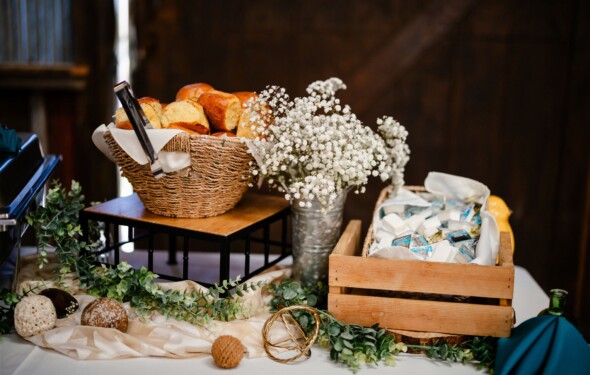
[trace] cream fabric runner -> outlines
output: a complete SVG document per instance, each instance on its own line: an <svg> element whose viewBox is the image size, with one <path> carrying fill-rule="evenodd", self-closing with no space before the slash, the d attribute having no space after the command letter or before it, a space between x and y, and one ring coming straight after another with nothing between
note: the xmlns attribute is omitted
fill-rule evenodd
<svg viewBox="0 0 590 375"><path fill-rule="evenodd" d="M128 331L124 333L114 329L84 326L80 325L82 311L95 297L84 294L75 283L70 283L68 287L80 304L78 311L64 319L58 319L55 329L25 339L36 345L54 350L76 359L115 359L150 356L176 358L197 357L210 354L211 346L215 339L222 335L231 335L240 339L245 348L247 358L266 357L262 337L262 329L265 322L270 316L268 305L271 296L266 293L266 288L259 288L241 298L246 316L230 322L214 321L204 327L166 317L158 313L153 313L146 322L142 321L128 303L124 304L129 317ZM19 273L17 283L19 291L38 285L45 287L55 287L51 280L55 274L55 267L49 266L41 271L33 260L25 260ZM253 282L264 281L269 283L290 276L291 268L279 268L262 274L248 281ZM191 290L204 288L191 281L170 283L161 283L161 287L179 290L187 289ZM275 324L271 333L273 343L289 340L288 334L282 325Z"/></svg>

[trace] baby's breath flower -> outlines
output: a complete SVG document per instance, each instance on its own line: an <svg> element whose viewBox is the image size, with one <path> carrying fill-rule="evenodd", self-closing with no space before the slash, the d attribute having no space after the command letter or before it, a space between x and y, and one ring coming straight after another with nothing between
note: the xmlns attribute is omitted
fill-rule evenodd
<svg viewBox="0 0 590 375"><path fill-rule="evenodd" d="M364 192L369 176L379 177L384 181L390 179L395 186L403 183L403 172L408 159L409 150L405 142L407 135L406 129L390 117L384 117L377 120L379 134L374 133L369 127L365 127L347 105L341 105L340 100L335 97L337 91L347 87L338 77L314 82L307 87L308 96L291 99L283 87L269 86L259 94L259 98L246 102L245 107L250 115L250 126L258 131L261 137L248 143L250 150L256 161L251 167L252 174L267 178L271 187L284 188L286 192L285 198L299 200L301 207L312 207L311 200L317 199L323 208L331 206L338 196L347 191Z"/></svg>

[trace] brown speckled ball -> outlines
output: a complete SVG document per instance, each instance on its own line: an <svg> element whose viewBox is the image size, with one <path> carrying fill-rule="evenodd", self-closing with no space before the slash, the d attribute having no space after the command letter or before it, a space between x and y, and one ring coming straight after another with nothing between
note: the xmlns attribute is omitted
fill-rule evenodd
<svg viewBox="0 0 590 375"><path fill-rule="evenodd" d="M89 326L109 328L115 328L122 332L126 332L128 325L128 318L126 310L120 302L112 298L105 297L103 298L99 298L87 305L83 311L80 324Z"/></svg>
<svg viewBox="0 0 590 375"><path fill-rule="evenodd" d="M238 366L243 357L244 348L239 339L228 335L224 335L217 338L213 344L211 351L214 361L219 367L228 369Z"/></svg>

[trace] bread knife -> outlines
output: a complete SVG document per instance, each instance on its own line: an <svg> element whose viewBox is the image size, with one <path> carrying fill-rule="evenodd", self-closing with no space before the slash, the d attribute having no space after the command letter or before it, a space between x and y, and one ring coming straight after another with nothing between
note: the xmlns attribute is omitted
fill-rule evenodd
<svg viewBox="0 0 590 375"><path fill-rule="evenodd" d="M140 143L150 162L150 168L155 178L160 178L166 174L162 169L157 155L145 130L145 128L151 129L153 128L142 109L137 100L134 96L131 87L128 82L123 81L114 86L114 91L130 121L134 131L138 138Z"/></svg>

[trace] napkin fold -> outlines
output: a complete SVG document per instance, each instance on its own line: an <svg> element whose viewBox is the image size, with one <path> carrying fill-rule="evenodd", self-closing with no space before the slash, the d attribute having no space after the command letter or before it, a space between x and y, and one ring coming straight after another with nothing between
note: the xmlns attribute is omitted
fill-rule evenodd
<svg viewBox="0 0 590 375"><path fill-rule="evenodd" d="M0 123L0 153L16 153L20 148L22 143L22 139L16 135L16 131L13 129L9 129L4 125Z"/></svg>
<svg viewBox="0 0 590 375"><path fill-rule="evenodd" d="M513 329L510 337L498 339L497 350L494 373L499 375L506 374L581 374L588 373L590 366L590 348L578 330L566 318L555 316L540 316L528 320Z"/></svg>
<svg viewBox="0 0 590 375"><path fill-rule="evenodd" d="M104 132L109 131L119 146L135 161L141 165L148 164L149 160L142 147L134 131L119 129L112 123L107 126L103 124L98 127L93 133L92 138L93 142L98 149L113 162L115 161L104 138ZM162 151L162 149L173 137L182 132L182 130L174 129L146 129L146 132L159 159L164 172L168 173L180 170L191 165L190 153L177 151Z"/></svg>

